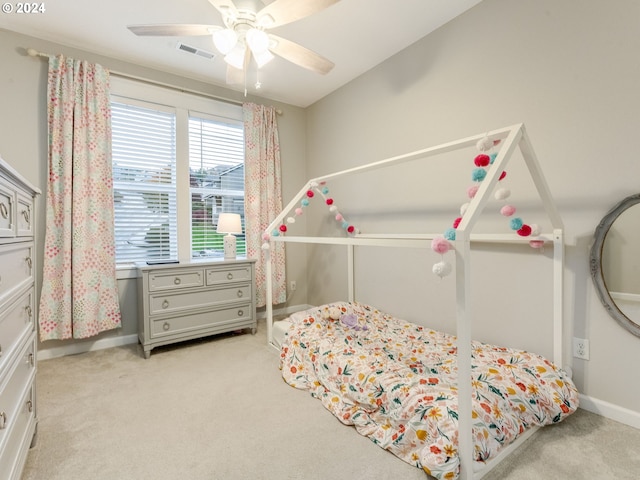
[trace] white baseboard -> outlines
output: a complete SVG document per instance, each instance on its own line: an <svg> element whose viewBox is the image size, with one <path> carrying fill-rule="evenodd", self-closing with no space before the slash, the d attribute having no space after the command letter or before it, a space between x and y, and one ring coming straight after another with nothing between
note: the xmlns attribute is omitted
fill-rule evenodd
<svg viewBox="0 0 640 480"><path fill-rule="evenodd" d="M580 394L579 396L580 404L580 408L635 428L640 429L640 412L638 412L615 405L608 402Z"/></svg>
<svg viewBox="0 0 640 480"><path fill-rule="evenodd" d="M137 343L138 341L138 334L129 335L106 338L94 341L80 341L67 345L41 350L38 351L37 358L40 361L69 355L73 355L87 352Z"/></svg>

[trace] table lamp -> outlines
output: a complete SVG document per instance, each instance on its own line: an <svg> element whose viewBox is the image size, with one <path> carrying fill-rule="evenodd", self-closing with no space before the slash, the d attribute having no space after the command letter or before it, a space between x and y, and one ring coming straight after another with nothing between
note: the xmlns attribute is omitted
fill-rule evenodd
<svg viewBox="0 0 640 480"><path fill-rule="evenodd" d="M217 226L217 232L227 234L223 237L224 249L224 259L236 259L236 238L234 234L242 234L241 216L239 214L231 213L220 213Z"/></svg>

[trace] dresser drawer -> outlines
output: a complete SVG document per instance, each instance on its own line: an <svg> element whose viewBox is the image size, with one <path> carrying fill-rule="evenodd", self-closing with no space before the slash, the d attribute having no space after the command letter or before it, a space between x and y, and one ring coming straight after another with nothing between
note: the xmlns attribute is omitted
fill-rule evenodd
<svg viewBox="0 0 640 480"><path fill-rule="evenodd" d="M17 210L16 214L17 234L20 237L30 237L34 235L33 215L34 209L34 198L20 192L17 192Z"/></svg>
<svg viewBox="0 0 640 480"><path fill-rule="evenodd" d="M185 270L153 272L149 272L149 291L153 291L174 290L184 288L199 287L204 285L204 276L202 268L195 270Z"/></svg>
<svg viewBox="0 0 640 480"><path fill-rule="evenodd" d="M7 367L10 359L15 352L22 340L28 336L30 332L34 330L33 322L34 302L33 288L25 293L7 307L8 308L0 313L0 371Z"/></svg>
<svg viewBox="0 0 640 480"><path fill-rule="evenodd" d="M252 279L252 269L251 265L242 265L238 266L232 266L221 268L219 267L206 269L206 281L207 285L211 285L226 284L234 282L250 282Z"/></svg>
<svg viewBox="0 0 640 480"><path fill-rule="evenodd" d="M11 237L15 236L15 190L13 186L5 182L0 179L0 237Z"/></svg>
<svg viewBox="0 0 640 480"><path fill-rule="evenodd" d="M0 246L0 264L2 268L0 271L0 304L4 301L5 297L11 293L33 282L33 264L34 258L33 253L33 244L29 243L22 243L18 244L9 244Z"/></svg>
<svg viewBox="0 0 640 480"><path fill-rule="evenodd" d="M35 418L35 389L32 383L17 406L17 410L12 415L12 419L7 419L6 427L4 431L7 437L0 440L0 478L5 479L20 480L28 450L35 432L36 421Z"/></svg>
<svg viewBox="0 0 640 480"><path fill-rule="evenodd" d="M243 304L243 305L225 308L206 312L183 315L174 318L160 319L152 321L151 332L151 337L156 338L165 336L169 336L180 333L186 333L196 330L229 324L235 324L241 321L250 321L253 317L253 308L252 304Z"/></svg>
<svg viewBox="0 0 640 480"><path fill-rule="evenodd" d="M206 290L190 291L179 293L168 293L155 295L151 295L149 299L149 307L150 315L164 314L191 309L203 308L217 305L217 304L242 301L252 301L252 289L251 284L241 284L228 287L210 288Z"/></svg>
<svg viewBox="0 0 640 480"><path fill-rule="evenodd" d="M18 402L23 395L28 385L32 382L36 372L36 360L35 356L36 346L34 333L25 344L20 352L13 360L13 364L9 366L5 377L0 380L0 439L2 434L2 412L4 412L7 423L11 418Z"/></svg>

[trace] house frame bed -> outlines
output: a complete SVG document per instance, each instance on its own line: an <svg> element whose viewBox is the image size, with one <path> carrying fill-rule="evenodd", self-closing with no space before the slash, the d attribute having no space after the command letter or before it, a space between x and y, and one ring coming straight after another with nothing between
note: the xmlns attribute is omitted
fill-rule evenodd
<svg viewBox="0 0 640 480"><path fill-rule="evenodd" d="M468 378L468 381L458 382L458 398L465 398L469 401L458 402L459 424L458 454L460 461L460 478L466 480L481 478L512 451L535 432L537 428L527 430L478 471L474 472L474 445L472 435L472 392L471 373L472 349L471 326L473 322L473 312L471 308L471 242L502 243L518 243L529 244L531 238L520 236L516 233L472 234L473 229L499 180L499 176L504 170L515 151L519 149L551 225L553 231L536 234L535 239L553 245L553 360L558 367L563 368L563 293L564 241L563 224L523 124L517 124L510 127L499 129L311 179L305 185L269 226L265 232L269 242L284 242L344 245L347 250L348 300L355 302L354 247L359 246L430 248L433 238L441 237L443 233L407 234L381 234L369 235L357 232L347 237L323 237L276 235L268 235L280 226L289 214L306 195L307 190L334 178L387 167L411 161L427 159L436 155L474 146L487 137L491 141L501 141L501 148L456 229L453 244L455 252L456 312L456 326L458 361L458 378ZM273 310L270 300L272 296L272 268L269 248L265 248L266 290L267 303L266 308L268 342L275 347L273 340Z"/></svg>

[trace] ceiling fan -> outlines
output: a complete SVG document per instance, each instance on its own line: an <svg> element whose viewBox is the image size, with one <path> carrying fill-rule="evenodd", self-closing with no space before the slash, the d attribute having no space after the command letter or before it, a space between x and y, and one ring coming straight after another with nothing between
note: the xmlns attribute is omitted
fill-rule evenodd
<svg viewBox="0 0 640 480"><path fill-rule="evenodd" d="M222 54L227 65L226 81L230 84L241 83L246 79L247 69L252 57L259 69L273 59L275 54L299 66L323 75L329 73L335 65L330 60L296 43L267 31L273 28L297 21L327 8L340 0L275 0L266 6L259 0L221 0L208 0L221 14L224 26L195 24L172 24L130 25L126 27L135 34L141 36L212 36L215 47Z"/></svg>

